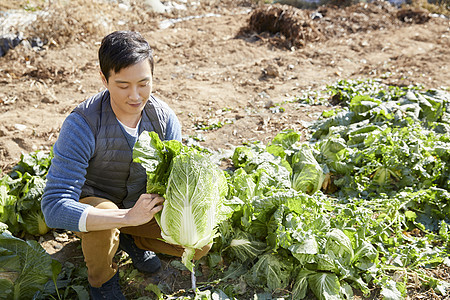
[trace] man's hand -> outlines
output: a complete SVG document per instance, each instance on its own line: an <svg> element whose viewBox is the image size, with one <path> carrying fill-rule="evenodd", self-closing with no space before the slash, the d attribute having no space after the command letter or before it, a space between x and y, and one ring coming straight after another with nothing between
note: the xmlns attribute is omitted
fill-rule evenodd
<svg viewBox="0 0 450 300"><path fill-rule="evenodd" d="M125 217L127 223L131 226L136 226L144 224L150 221L154 216L158 212L162 210L163 206L164 199L162 196L155 194L142 194L132 208L128 210Z"/></svg>
<svg viewBox="0 0 450 300"><path fill-rule="evenodd" d="M156 194L142 194L132 208L128 209L118 209L116 205L109 201L114 208L109 208L107 209L98 207L92 207L87 211L86 228L89 231L107 230L115 228L119 228L129 226L136 226L144 224L150 221L156 213L160 211L163 207L164 198Z"/></svg>

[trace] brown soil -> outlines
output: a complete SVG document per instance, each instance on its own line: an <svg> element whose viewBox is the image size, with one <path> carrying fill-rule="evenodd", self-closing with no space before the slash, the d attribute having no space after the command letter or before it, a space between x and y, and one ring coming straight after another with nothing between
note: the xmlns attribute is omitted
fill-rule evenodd
<svg viewBox="0 0 450 300"><path fill-rule="evenodd" d="M294 100L308 91L320 89L341 79L359 79L378 78L387 84L403 86L411 84L421 84L426 88L446 88L450 82L450 34L449 19L430 16L422 10L405 8L401 12L382 1L371 4L359 4L349 7L323 7L318 10L324 17L313 20L309 17L314 11L296 11L285 6L260 7L249 0L214 0L200 1L198 6L187 3L187 10L175 10L169 13L157 14L149 12L142 6L133 4L127 12L114 3L78 0L74 1L54 1L47 7L34 6L27 0L28 6L50 12L50 16L41 17L25 34L36 35L49 42L38 52L20 45L0 58L0 167L4 173L20 159L20 155L39 149L49 150L55 141L63 120L77 104L103 88L100 78L97 57L98 45L105 33L115 30L130 29L140 31L148 40L154 49L156 65L154 83L154 94L167 102L174 110L182 123L184 135L201 141L201 145L214 149L228 149L249 141L268 141L281 130L290 129L305 132L305 122L316 120L322 111L330 107L322 105L301 105ZM285 24L272 28L271 33L254 31L281 11L286 11ZM42 243L54 255L61 250L61 246L54 245L53 236L48 236ZM165 29L158 28L159 22L173 18L186 18ZM11 1L0 5L0 10L22 7L22 1ZM248 23L254 11L266 11ZM70 238L60 245L77 243L77 238ZM218 123L224 126L210 130L199 130L203 126L219 127ZM69 247L76 255L80 255L79 247Z"/></svg>

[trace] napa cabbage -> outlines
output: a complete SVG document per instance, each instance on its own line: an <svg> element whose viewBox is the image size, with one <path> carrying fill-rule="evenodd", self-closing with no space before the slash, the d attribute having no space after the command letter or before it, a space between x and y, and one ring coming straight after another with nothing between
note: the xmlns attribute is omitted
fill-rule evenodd
<svg viewBox="0 0 450 300"><path fill-rule="evenodd" d="M306 144L302 144L302 148L296 153L294 155L292 159L292 188L298 191L301 191L310 195L316 192L321 188L325 178L325 174L319 164L316 160L313 154L312 150L310 146Z"/></svg>
<svg viewBox="0 0 450 300"><path fill-rule="evenodd" d="M161 228L161 234L164 240L170 243L183 246L185 250L182 257L182 262L192 271L192 261L196 249L200 249L213 242L216 233L216 229L218 222L222 221L226 215L223 211L223 204L227 190L227 182L223 172L206 157L194 152L191 152L175 157L172 163L171 171L168 180L166 192L165 196L166 200L162 212L155 217Z"/></svg>
<svg viewBox="0 0 450 300"><path fill-rule="evenodd" d="M47 154L42 151L37 151L29 154L22 154L20 162L16 165L10 173L5 175L0 178L0 221L8 225L9 231L15 235L19 235L23 232L34 235L45 235L50 229L46 224L41 209L41 201L46 182L45 178L53 153Z"/></svg>
<svg viewBox="0 0 450 300"><path fill-rule="evenodd" d="M135 163L139 162L147 169L147 192L154 192L151 186L158 186L161 194L165 197L164 208L154 217L161 228L161 235L166 242L184 247L184 252L182 256L182 261L189 270L193 271L193 265L192 261L196 250L212 243L216 233L218 223L225 219L232 211L224 203L228 190L227 181L223 171L214 164L207 154L200 152L193 148L189 148L176 141L160 141L156 133L143 131L133 153ZM154 178L160 179L157 183ZM161 176L155 176L156 172Z"/></svg>

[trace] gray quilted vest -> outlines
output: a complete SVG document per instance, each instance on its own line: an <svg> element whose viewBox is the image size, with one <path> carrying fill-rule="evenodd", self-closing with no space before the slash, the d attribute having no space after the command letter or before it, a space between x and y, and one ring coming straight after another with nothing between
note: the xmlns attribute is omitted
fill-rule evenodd
<svg viewBox="0 0 450 300"><path fill-rule="evenodd" d="M86 179L80 197L95 196L105 198L115 203L120 207L128 208L132 207L140 195L146 191L146 171L139 163L132 162L132 148L135 141L130 141L132 137L126 134L117 120L110 103L110 92L106 90L86 100L76 107L72 113L78 113L86 120L95 136L95 151L89 162L85 177ZM169 116L169 108L165 103L155 97L151 96L144 109L139 129L139 135L144 130L157 132L160 138L164 140L165 127Z"/></svg>

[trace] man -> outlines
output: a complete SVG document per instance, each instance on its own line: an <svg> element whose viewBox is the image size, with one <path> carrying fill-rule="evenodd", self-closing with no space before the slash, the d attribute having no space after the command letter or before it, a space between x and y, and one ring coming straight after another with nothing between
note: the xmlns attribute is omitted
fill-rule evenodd
<svg viewBox="0 0 450 300"><path fill-rule="evenodd" d="M145 169L139 164L132 162L132 149L140 133L145 130L157 132L161 139L170 140L181 140L181 129L179 121L168 105L151 95L154 64L151 48L138 32L118 31L105 36L99 50L100 76L106 89L78 105L65 120L53 149L54 155L47 177L47 183L42 201L42 208L48 227L61 228L77 232L81 239L82 249L88 271L88 277L92 299L125 299L119 285L118 267L112 260L118 248L128 253L135 267L142 272L152 273L160 269L161 263L155 252L181 256L183 248L162 242L160 229L152 216L162 209L164 199L158 195L145 193L146 183ZM196 252L196 260L206 254L209 250L210 246Z"/></svg>

